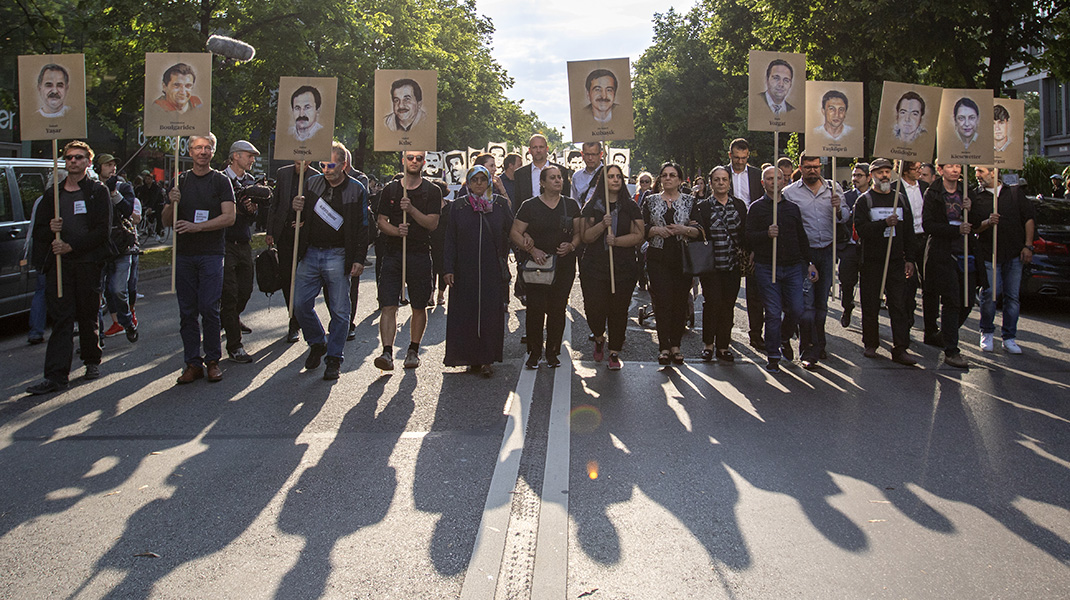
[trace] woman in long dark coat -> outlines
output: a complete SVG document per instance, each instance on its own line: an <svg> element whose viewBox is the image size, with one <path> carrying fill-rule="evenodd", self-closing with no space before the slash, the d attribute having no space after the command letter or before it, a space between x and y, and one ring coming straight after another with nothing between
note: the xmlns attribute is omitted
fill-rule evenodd
<svg viewBox="0 0 1070 600"><path fill-rule="evenodd" d="M493 373L491 363L502 362L507 298L502 266L509 250L508 239L513 219L507 200L500 196L487 194L491 176L485 167L476 165L467 173L468 195L452 202L445 238L444 255L444 280L451 288L447 313L445 366L468 366L470 371L489 377Z"/></svg>

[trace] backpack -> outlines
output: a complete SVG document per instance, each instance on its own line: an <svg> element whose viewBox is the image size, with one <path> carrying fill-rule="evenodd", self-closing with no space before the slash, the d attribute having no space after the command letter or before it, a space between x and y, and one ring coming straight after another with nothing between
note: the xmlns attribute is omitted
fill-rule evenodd
<svg viewBox="0 0 1070 600"><path fill-rule="evenodd" d="M269 296L282 289L283 285L277 249L273 247L269 247L261 252L257 257L255 261L255 273L258 289Z"/></svg>

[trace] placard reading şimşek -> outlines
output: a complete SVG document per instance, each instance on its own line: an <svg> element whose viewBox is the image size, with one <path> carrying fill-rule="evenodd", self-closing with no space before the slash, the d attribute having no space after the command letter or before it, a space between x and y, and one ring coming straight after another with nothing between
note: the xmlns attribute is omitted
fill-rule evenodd
<svg viewBox="0 0 1070 600"><path fill-rule="evenodd" d="M146 136L175 136L208 135L211 125L211 73L212 59L210 53L145 53L144 130Z"/></svg>
<svg viewBox="0 0 1070 600"><path fill-rule="evenodd" d="M332 77L281 77L279 85L275 158L282 160L309 161L330 161L336 110L337 79Z"/></svg>
<svg viewBox="0 0 1070 600"><path fill-rule="evenodd" d="M86 115L86 88L83 54L65 54L61 55L27 55L18 57L20 134L22 140L85 138L87 134Z"/></svg>

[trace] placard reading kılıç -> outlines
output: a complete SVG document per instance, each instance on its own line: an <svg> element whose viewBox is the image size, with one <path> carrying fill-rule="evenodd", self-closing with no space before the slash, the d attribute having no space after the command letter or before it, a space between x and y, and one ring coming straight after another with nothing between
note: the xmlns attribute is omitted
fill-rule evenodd
<svg viewBox="0 0 1070 600"><path fill-rule="evenodd" d="M993 128L988 125L990 116L993 112L993 90L975 89L943 89L937 135L937 155L939 161L971 165L992 165L994 161L993 136Z"/></svg>
<svg viewBox="0 0 1070 600"><path fill-rule="evenodd" d="M374 94L374 151L426 151L435 150L437 146L437 70L376 70Z"/></svg>
<svg viewBox="0 0 1070 600"><path fill-rule="evenodd" d="M26 55L18 57L19 82L20 136L22 140L85 138L87 134L86 115L86 89L83 54L64 54L60 55Z"/></svg>
<svg viewBox="0 0 1070 600"><path fill-rule="evenodd" d="M567 62L571 114L572 139L579 142L610 140L634 140L634 128L632 94L630 78L630 64L628 58L617 58Z"/></svg>
<svg viewBox="0 0 1070 600"><path fill-rule="evenodd" d="M1024 165L1024 100L1000 98L995 98L993 107L994 117L993 137L994 155L994 167L1001 169L1022 169Z"/></svg>
<svg viewBox="0 0 1070 600"><path fill-rule="evenodd" d="M282 160L315 161L330 161L336 110L337 79L332 77L281 77L279 85L275 158Z"/></svg>
<svg viewBox="0 0 1070 600"><path fill-rule="evenodd" d="M211 127L211 73L212 59L210 53L145 53L144 132L146 136L174 136L207 135Z"/></svg>
<svg viewBox="0 0 1070 600"><path fill-rule="evenodd" d="M806 54L751 50L749 54L749 100L748 129L756 131L804 132L806 126L805 105Z"/></svg>
<svg viewBox="0 0 1070 600"><path fill-rule="evenodd" d="M819 156L855 157L864 155L864 117L863 84L859 82L806 81L806 156Z"/></svg>
<svg viewBox="0 0 1070 600"><path fill-rule="evenodd" d="M873 156L911 161L930 162L933 157L937 119L941 106L941 88L888 81L884 83Z"/></svg>

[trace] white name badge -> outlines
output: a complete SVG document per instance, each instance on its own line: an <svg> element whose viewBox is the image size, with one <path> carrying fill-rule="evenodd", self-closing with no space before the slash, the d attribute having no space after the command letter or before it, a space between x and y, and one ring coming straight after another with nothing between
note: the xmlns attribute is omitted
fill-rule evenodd
<svg viewBox="0 0 1070 600"><path fill-rule="evenodd" d="M82 214L86 214L87 212L86 208L86 204L84 200L80 200L73 203L73 214L77 215Z"/></svg>
<svg viewBox="0 0 1070 600"><path fill-rule="evenodd" d="M314 206L314 212L330 226L337 232L344 222L344 218L320 197Z"/></svg>
<svg viewBox="0 0 1070 600"><path fill-rule="evenodd" d="M949 220L949 225L956 226L956 227L961 226L962 222L963 221L957 220Z"/></svg>
<svg viewBox="0 0 1070 600"><path fill-rule="evenodd" d="M209 210L195 210L194 221L192 221L196 224L206 222L209 218Z"/></svg>
<svg viewBox="0 0 1070 600"><path fill-rule="evenodd" d="M873 207L871 210L871 216L874 221L883 221L893 214L893 211L891 207ZM887 238L895 236L895 227L886 227L882 235ZM902 207L896 207L895 212L896 216L901 220L904 218Z"/></svg>

